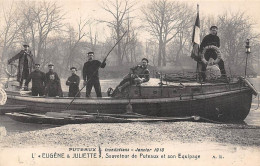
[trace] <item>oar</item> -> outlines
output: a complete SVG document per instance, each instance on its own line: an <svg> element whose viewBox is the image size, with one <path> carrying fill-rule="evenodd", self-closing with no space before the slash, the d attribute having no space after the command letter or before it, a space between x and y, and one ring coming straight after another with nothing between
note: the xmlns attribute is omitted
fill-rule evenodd
<svg viewBox="0 0 260 166"><path fill-rule="evenodd" d="M84 89L88 82L92 79L95 74L99 69L102 63L103 64L104 63L109 55L116 46L121 40L127 32L126 30L123 35L121 37L110 50L107 54L103 61L93 73L91 78L90 76L90 79L88 80L87 81L83 87L78 91L70 103L66 108L66 110L67 110L76 98L77 95Z"/></svg>

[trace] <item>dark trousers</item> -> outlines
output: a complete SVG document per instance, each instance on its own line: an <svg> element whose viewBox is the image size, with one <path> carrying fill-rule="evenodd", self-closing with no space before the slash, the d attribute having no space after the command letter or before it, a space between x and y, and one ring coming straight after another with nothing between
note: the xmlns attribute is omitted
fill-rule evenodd
<svg viewBox="0 0 260 166"><path fill-rule="evenodd" d="M23 85L23 81L24 83L27 79L29 75L29 69L27 68L25 68L22 73L22 75L20 83L20 87L24 86ZM25 80L25 81L24 82L24 80Z"/></svg>
<svg viewBox="0 0 260 166"><path fill-rule="evenodd" d="M128 82L133 85L134 83L135 85L135 83L134 79L138 77L131 77L131 76L129 73L128 76L127 74L119 84L118 86L122 86L123 85L127 82Z"/></svg>
<svg viewBox="0 0 260 166"><path fill-rule="evenodd" d="M42 96L44 95L44 88L38 87L32 87L32 96L39 96L37 95Z"/></svg>
<svg viewBox="0 0 260 166"><path fill-rule="evenodd" d="M130 78L126 78L124 79L120 82L118 86L121 86L127 82L128 82L132 83L132 79Z"/></svg>
<svg viewBox="0 0 260 166"><path fill-rule="evenodd" d="M79 89L75 89L71 90L70 88L68 96L69 97L80 97L80 94ZM77 93L77 96L76 95Z"/></svg>
<svg viewBox="0 0 260 166"><path fill-rule="evenodd" d="M90 97L90 95L93 85L97 96L98 97L102 97L101 90L100 82L99 79L91 79L91 80L87 82L86 91L86 97Z"/></svg>
<svg viewBox="0 0 260 166"><path fill-rule="evenodd" d="M221 74L221 76L226 77L226 72L224 66L224 62L221 58L218 64ZM206 70L207 64L206 66L203 62L202 64L202 71L201 75L204 82L206 78Z"/></svg>

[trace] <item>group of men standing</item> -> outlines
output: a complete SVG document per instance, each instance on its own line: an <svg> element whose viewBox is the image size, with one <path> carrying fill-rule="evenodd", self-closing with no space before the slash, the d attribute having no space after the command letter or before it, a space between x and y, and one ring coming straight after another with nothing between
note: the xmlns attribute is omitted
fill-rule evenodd
<svg viewBox="0 0 260 166"><path fill-rule="evenodd" d="M27 78L25 82L24 90L28 90L28 86L29 82L32 82L32 87L31 92L32 90L32 96L43 96L54 97L58 96L62 98L63 94L61 86L60 79L58 75L53 69L54 69L54 65L53 64L49 64L48 66L49 70L47 73L40 71L40 65L39 63L35 63L35 70L30 73Z"/></svg>
<svg viewBox="0 0 260 166"><path fill-rule="evenodd" d="M24 87L24 90L28 90L28 86L29 82L32 82L32 96L44 96L55 97L57 96L62 97L63 95L60 79L58 75L54 70L54 64L48 64L49 71L46 73L40 71L40 64L35 62L32 54L29 49L29 45L25 44L24 46L24 50L20 51L17 55L8 60L8 64L12 64L11 63L19 58L18 69L17 80L20 84L21 89L23 86L23 82L25 82ZM101 62L97 60L94 60L94 52L88 52L88 61L84 65L83 70L83 74L84 86L86 86L86 97L89 97L91 92L92 87L94 86L97 96L98 97L102 97L101 89L98 70L100 67L103 68L106 66L106 62ZM80 97L79 86L80 81L80 77L76 73L77 69L75 66L70 68L72 75L66 80L66 85L69 86L69 92L68 97Z"/></svg>
<svg viewBox="0 0 260 166"><path fill-rule="evenodd" d="M29 45L24 45L24 50L23 50L8 61L9 64L15 60L19 59L19 62L17 80L20 84L21 89L25 79L25 90L28 90L28 85L32 80L32 96L44 96L55 97L57 96L62 97L63 95L60 79L58 75L54 70L54 64L48 64L49 71L46 73L40 71L40 63L35 63L32 54L29 50ZM99 68L104 68L106 65L106 61L101 62L94 59L94 52L87 52L88 60L84 64L82 74L83 74L84 86L86 86L86 97L89 97L93 86L97 97L102 97L101 88L99 78ZM142 64L130 69L130 72L117 87L120 91L126 87L133 83L138 84L149 81L149 71L147 68L148 63L148 59L144 58L142 60ZM66 80L66 85L69 86L69 97L80 97L80 92L79 88L80 78L76 73L77 69L75 66L70 68L72 75ZM31 72L34 64L35 70Z"/></svg>
<svg viewBox="0 0 260 166"><path fill-rule="evenodd" d="M48 64L49 70L47 73L40 71L40 64L34 62L33 55L29 49L29 45L25 44L24 46L24 50L22 50L15 56L8 60L8 65L19 58L17 80L20 84L21 88L25 79L25 90L28 90L28 85L31 80L32 82L32 96L42 96L44 95L52 97L58 96L62 97L63 95L60 79L58 75L54 70L54 64ZM89 97L93 86L94 87L97 97L102 97L101 88L99 78L99 68L104 68L106 65L106 61L101 62L94 59L94 52L88 52L88 61L84 63L83 70L83 74L84 86L86 86L86 97ZM130 69L130 73L126 76L124 78L117 87L116 89L120 91L131 84L140 84L149 81L149 71L147 68L148 63L148 59L144 58L142 60L142 64ZM76 73L77 69L75 66L70 68L72 75L66 80L66 85L69 86L69 97L79 97L80 95L79 87L80 79ZM212 45L220 48L220 40L217 34L218 27L214 26L210 26L210 34L204 37L202 41L201 46L199 51L201 55L203 50L207 46ZM210 58L216 59L218 54L213 50L210 49L205 52L204 58L209 62ZM205 73L208 63L203 63L202 63L200 58L198 61L202 66L201 71L201 76L203 81L205 81L206 77ZM217 65L219 66L221 73L222 77L226 78L226 74L224 66L224 62L221 58ZM36 70L32 71L32 70L34 65Z"/></svg>
<svg viewBox="0 0 260 166"><path fill-rule="evenodd" d="M22 88L23 86L23 82L25 82L24 84L24 90L28 90L28 86L29 82L32 82L32 96L42 96L55 97L57 96L62 97L63 95L60 79L58 75L54 70L54 65L50 63L48 66L49 70L46 74L40 70L40 65L39 63L35 63L33 56L30 50L29 51L29 46L30 45L26 44L22 46L24 46L24 50L22 50L16 55L10 59L8 60L8 64L10 64L14 61L18 59L19 59L18 66L17 80L20 84L20 88ZM66 83L66 85L70 86L70 89L69 96L74 97L79 90L78 85L79 87L79 76L76 75L76 68L72 66L71 70L73 75L69 77Z"/></svg>

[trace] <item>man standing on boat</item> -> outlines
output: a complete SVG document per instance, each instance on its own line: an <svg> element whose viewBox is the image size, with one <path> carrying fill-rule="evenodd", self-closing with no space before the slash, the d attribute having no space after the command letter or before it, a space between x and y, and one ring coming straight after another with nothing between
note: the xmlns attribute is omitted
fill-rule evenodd
<svg viewBox="0 0 260 166"><path fill-rule="evenodd" d="M20 88L22 88L24 80L26 80L31 72L33 68L34 64L34 61L33 56L30 50L29 49L29 45L27 44L23 44L24 50L22 50L16 55L8 60L8 64L10 64L14 61L18 59L19 59L18 66L17 80L20 84Z"/></svg>
<svg viewBox="0 0 260 166"><path fill-rule="evenodd" d="M46 87L45 92L46 96L54 97L57 96L62 97L63 95L62 89L61 86L60 79L57 73L55 72L54 71L54 66L51 62L48 66L49 70L46 74Z"/></svg>
<svg viewBox="0 0 260 166"><path fill-rule="evenodd" d="M29 74L29 75L25 83L25 90L28 90L28 85L31 80L32 82L32 87L31 92L32 90L32 96L42 96L44 95L45 83L45 73L41 71L40 71L39 67L40 69L40 65L39 63L35 63L35 70Z"/></svg>
<svg viewBox="0 0 260 166"><path fill-rule="evenodd" d="M147 70L148 62L149 62L148 59L144 58L142 60L142 65L138 65L132 68L130 68L130 73L123 78L123 79L117 87L120 92L123 88L124 88L131 84L140 84L146 82L148 82L150 78L149 73L150 73L148 69Z"/></svg>
<svg viewBox="0 0 260 166"><path fill-rule="evenodd" d="M224 66L224 62L221 57L220 58L216 51L217 50L211 49L207 49L209 50L206 50L202 58L205 58L205 62L206 63L202 62L202 78L204 82L206 78L205 71L206 73L206 68L208 64L209 59L211 58L215 59L219 58L218 66L219 66L221 72L221 76L225 78L226 78L226 72ZM213 46L214 49L214 46L218 48L220 47L220 40L218 36L217 35L217 30L218 30L217 26L211 26L210 29L210 34L206 35L203 39L200 46L200 50L199 51L202 56L204 49L208 46Z"/></svg>
<svg viewBox="0 0 260 166"><path fill-rule="evenodd" d="M88 61L86 62L85 63L83 67L83 76L84 84L86 87L86 97L90 97L90 94L93 86L94 86L97 97L102 97L101 90L101 88L99 78L99 74L98 72L99 68L104 68L106 65L105 60L102 64L100 61L96 60L94 60L94 52L88 52Z"/></svg>
<svg viewBox="0 0 260 166"><path fill-rule="evenodd" d="M68 97L80 97L79 89L80 77L76 74L77 68L73 67L70 68L72 75L67 79L66 84L67 85L69 86L69 92Z"/></svg>

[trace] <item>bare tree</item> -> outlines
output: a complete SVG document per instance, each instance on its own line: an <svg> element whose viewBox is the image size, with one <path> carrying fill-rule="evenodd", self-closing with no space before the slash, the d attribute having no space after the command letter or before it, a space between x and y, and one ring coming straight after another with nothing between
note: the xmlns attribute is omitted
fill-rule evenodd
<svg viewBox="0 0 260 166"><path fill-rule="evenodd" d="M188 6L182 3L176 2L170 2L166 0L154 0L149 4L142 9L143 14L145 15L145 19L148 24L147 29L153 37L155 37L158 41L158 66L165 66L166 64L166 47L167 43L171 41L182 29L182 28L188 26L185 24L190 24L189 20L191 19L189 15L185 14L190 10ZM188 16L186 18L182 17L184 16Z"/></svg>
<svg viewBox="0 0 260 166"><path fill-rule="evenodd" d="M89 32L87 36L89 41L89 45L88 47L91 51L95 52L97 48L98 36L98 35L97 31L93 32L92 28L92 24L89 24Z"/></svg>
<svg viewBox="0 0 260 166"><path fill-rule="evenodd" d="M115 0L115 2L108 0L106 0L103 4L102 8L111 16L112 16L113 20L109 21L103 20L99 20L102 22L107 23L110 28L112 28L115 34L116 35L115 40L118 41L123 33L124 28L124 25L129 17L127 17L127 14L131 13L134 6L134 3L129 1L130 0ZM119 42L117 48L117 63L118 65L122 65L123 61L122 46L121 42Z"/></svg>
<svg viewBox="0 0 260 166"><path fill-rule="evenodd" d="M58 31L64 25L60 22L64 19L64 14L62 14L61 7L56 4L56 2L48 2L44 1L40 2L36 2L38 3L33 2L28 5L24 4L21 6L23 10L22 9L22 14L24 17L26 22L25 24L26 26L20 31L23 33L29 32L29 39L23 39L25 40L29 40L33 43L32 44L33 51L38 61L44 59L45 55L45 51L47 41L50 34L52 32Z"/></svg>
<svg viewBox="0 0 260 166"><path fill-rule="evenodd" d="M2 44L1 46L3 47L1 58L0 57L1 61L4 61L4 59L7 56L8 52L12 46L13 46L17 36L19 30L21 26L17 24L17 23L19 19L17 9L14 3L12 3L10 7L11 8L6 9L3 5L3 10L4 22L3 29L0 36L1 36Z"/></svg>
<svg viewBox="0 0 260 166"><path fill-rule="evenodd" d="M147 58L150 59L150 64L154 65L152 66L157 66L158 62L158 45L157 41L153 40L147 40L145 46L145 53Z"/></svg>
<svg viewBox="0 0 260 166"><path fill-rule="evenodd" d="M88 35L84 32L87 26L89 25L90 21L89 19L82 19L82 17L80 17L78 22L77 25L77 30L75 31L73 27L70 25L69 24L67 32L68 34L68 43L69 41L68 52L67 50L68 54L67 65L69 68L74 65L74 56L76 48L77 48L84 37Z"/></svg>
<svg viewBox="0 0 260 166"><path fill-rule="evenodd" d="M251 41L253 41L260 36L259 34L254 34L252 30L253 28L253 24L248 16L243 12L240 11L235 13L230 12L226 12L218 17L219 33L221 44L221 49L225 57L227 64L233 66L240 66L244 64L245 60L245 43L246 39L251 39Z"/></svg>
<svg viewBox="0 0 260 166"><path fill-rule="evenodd" d="M125 32L126 31L128 32L124 39L122 41L122 47L123 51L122 56L122 61L123 61L125 57L127 63L136 63L137 61L137 56L140 56L140 52L139 54L136 54L136 50L138 46L138 42L140 44L137 35L138 37L138 33L141 27L142 26L134 26L133 20L129 18L129 12L127 17L126 24L123 28Z"/></svg>
<svg viewBox="0 0 260 166"><path fill-rule="evenodd" d="M179 10L182 12L180 16L179 14L179 19L183 20L178 24L178 26L176 32L177 32L172 41L168 49L169 49L169 53L167 55L167 60L169 60L169 62L173 62L176 65L180 65L182 68L182 62L181 64L182 59L180 59L184 56L188 56L186 55L190 53L191 43L191 39L192 29L194 21L194 16L195 16L193 11L188 5L184 4L182 5L181 6L182 10ZM169 38L168 41L170 41Z"/></svg>

